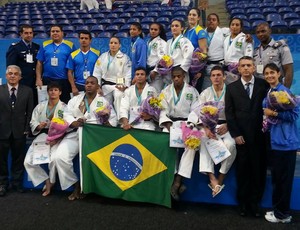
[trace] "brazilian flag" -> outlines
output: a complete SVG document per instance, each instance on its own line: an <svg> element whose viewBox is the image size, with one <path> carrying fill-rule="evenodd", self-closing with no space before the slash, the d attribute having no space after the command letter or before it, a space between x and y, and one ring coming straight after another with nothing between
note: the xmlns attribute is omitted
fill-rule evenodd
<svg viewBox="0 0 300 230"><path fill-rule="evenodd" d="M122 129L90 124L87 124L83 127L82 136L81 168L82 176L82 187L84 193L95 193L106 197L122 199L130 201L147 202L171 207L170 190L174 175L176 152L174 149L169 148L169 135L165 133L135 129L127 131Z"/></svg>

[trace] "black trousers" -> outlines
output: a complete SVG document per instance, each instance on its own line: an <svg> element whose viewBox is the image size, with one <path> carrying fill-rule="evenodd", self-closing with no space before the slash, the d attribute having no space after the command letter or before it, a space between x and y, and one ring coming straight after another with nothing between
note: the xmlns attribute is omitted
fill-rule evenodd
<svg viewBox="0 0 300 230"><path fill-rule="evenodd" d="M15 139L12 134L9 138L10 139L0 140L0 185L5 185L5 186L9 185L9 181L8 158L9 150L11 150L12 163L11 166L11 173L10 175L12 184L18 186L18 185L22 185L23 181L24 163L26 152L25 146L26 142L26 138L25 134L22 138Z"/></svg>
<svg viewBox="0 0 300 230"><path fill-rule="evenodd" d="M264 192L266 179L266 157L265 146L257 143L251 143L253 144L247 143L243 145L237 145L236 169L237 187L237 199L240 205L249 205L251 206L260 205L261 200Z"/></svg>
<svg viewBox="0 0 300 230"><path fill-rule="evenodd" d="M69 82L68 79L54 79L46 77L43 77L43 83L44 85L48 85L49 83L54 81L59 83L61 85L62 89L62 93L60 97L60 100L67 104L70 99L71 87Z"/></svg>
<svg viewBox="0 0 300 230"><path fill-rule="evenodd" d="M272 150L270 156L270 163L272 176L273 192L272 196L272 200L274 211L275 216L280 219L287 218L289 216L290 206L291 195L294 176L295 167L296 161L296 150L286 151Z"/></svg>

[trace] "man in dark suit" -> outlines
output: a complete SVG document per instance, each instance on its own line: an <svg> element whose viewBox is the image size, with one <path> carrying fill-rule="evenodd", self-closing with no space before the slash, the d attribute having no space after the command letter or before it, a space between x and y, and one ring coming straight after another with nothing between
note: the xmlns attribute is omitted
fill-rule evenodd
<svg viewBox="0 0 300 230"><path fill-rule="evenodd" d="M228 85L225 96L225 111L228 128L231 135L235 140L237 149L236 166L237 187L237 197L240 207L240 216L246 216L249 209L256 217L260 217L260 203L264 191L266 174L266 161L265 138L262 129L263 111L262 106L262 102L267 93L268 86L264 79L254 78L255 67L253 58L249 57L242 57L239 61L238 69L241 76L239 80Z"/></svg>
<svg viewBox="0 0 300 230"><path fill-rule="evenodd" d="M21 39L18 43L12 43L8 50L6 54L6 64L7 66L11 65L15 65L19 66L22 72L22 78L20 83L29 87L32 88L34 96L34 103L37 104L37 93L35 83L36 79L35 78L36 67L37 61L36 56L38 52L40 46L32 41L33 37L33 27L29 25L22 25L19 30Z"/></svg>
<svg viewBox="0 0 300 230"><path fill-rule="evenodd" d="M9 184L8 175L9 175L8 168L8 159L9 149L11 152L12 161L11 170L11 186L21 192L23 192L22 181L23 183L23 174L24 168L23 164L25 156L25 150L26 136L30 129L29 124L33 108L33 96L32 91L29 87L19 84L21 77L21 69L15 65L7 66L6 75L7 84L1 85L0 88L0 197L5 195Z"/></svg>

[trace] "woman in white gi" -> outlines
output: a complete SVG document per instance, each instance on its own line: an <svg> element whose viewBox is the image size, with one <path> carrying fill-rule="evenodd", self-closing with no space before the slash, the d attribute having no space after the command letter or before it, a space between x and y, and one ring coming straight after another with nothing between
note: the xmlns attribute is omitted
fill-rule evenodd
<svg viewBox="0 0 300 230"><path fill-rule="evenodd" d="M164 84L163 80L163 76L160 76L157 72L153 71L152 71L155 67L156 65L165 53L167 43L166 42L167 39L166 36L164 28L160 23L155 22L151 24L150 23L149 36L150 34L150 39L147 44L147 74L151 73L150 74L149 76L150 80L150 85L154 87L159 94L163 88Z"/></svg>
<svg viewBox="0 0 300 230"><path fill-rule="evenodd" d="M246 40L246 36L247 35L242 32L243 26L243 21L239 18L233 18L232 20L231 18L229 25L230 31L230 35L225 38L224 43L224 56L225 70L226 70L230 71L234 65L237 69L237 65L240 58L244 56L248 56L253 57L253 43L248 43Z"/></svg>
<svg viewBox="0 0 300 230"><path fill-rule="evenodd" d="M125 92L125 96L123 97L121 101L120 114L119 118L120 118L121 127L126 130L133 128L151 130L155 130L156 127L152 116L146 113L139 111L143 101L149 96L156 96L156 92L155 88L149 85L146 81L147 77L146 76L146 69L142 67L138 67L135 72L136 83L128 88ZM141 119L136 119L139 118Z"/></svg>
<svg viewBox="0 0 300 230"><path fill-rule="evenodd" d="M195 88L191 86L184 82L184 72L179 66L172 68L172 81L174 82L162 90L163 98L162 103L163 109L160 114L159 124L163 131L169 132L172 125L176 125L182 121L187 120L189 114L199 106L198 98L199 94ZM184 190L182 184L182 176L176 173L174 180L171 190L171 194L174 199L177 200L179 199L179 193ZM185 163L180 160L180 164L185 164ZM183 150L177 149L179 151Z"/></svg>
<svg viewBox="0 0 300 230"><path fill-rule="evenodd" d="M221 139L231 154L229 157L222 161L218 177L215 176L214 167L214 163L204 144L201 144L200 151L199 168L199 172L207 174L210 180L209 186L212 190L212 196L214 197L220 193L225 186L223 182L227 173L231 167L235 159L236 155L236 151L235 140L231 136L227 128L225 113L225 108L223 108L219 115L219 120L218 124L216 128L216 134L213 134L208 128L204 127L205 132L205 136L201 138L202 142L203 142L209 138L212 139ZM226 86L224 82L225 78L224 71L221 66L214 66L211 71L210 78L211 78L212 86L206 89L200 94L199 101L200 105L206 102L213 101L224 103L226 88ZM201 123L201 120L195 112L192 112L189 117L189 121L196 125L197 124Z"/></svg>
<svg viewBox="0 0 300 230"><path fill-rule="evenodd" d="M96 62L94 69L93 76L97 77L100 85L102 89L104 97L109 101L109 103L114 105L115 110L119 115L119 111L121 99L123 97L125 89L131 85L131 62L129 57L125 54L120 51L121 44L120 43L120 38L113 36L110 40L109 44L110 50L100 56Z"/></svg>
<svg viewBox="0 0 300 230"><path fill-rule="evenodd" d="M98 123L97 119L95 115L95 111L100 107L105 106L110 106L109 102L102 96L97 93L99 88L98 81L96 77L91 76L86 79L85 86L85 94L78 95L74 97L68 102L66 116L65 114L65 119L70 125L69 127L74 129L74 131L85 123L91 123L96 124ZM58 174L61 182L62 189L67 188L74 184L75 188L72 194L68 198L69 200L73 200L82 198L80 184L78 180L77 176L74 172L73 167L73 161L74 157L78 154L79 150L78 142L78 133L74 132L77 138L77 143L73 143L72 149L76 146L76 154L69 154L61 153L52 159L57 169ZM111 113L108 122L103 125L117 126L117 121L116 114L113 108L111 108ZM62 179L64 183L62 186Z"/></svg>
<svg viewBox="0 0 300 230"><path fill-rule="evenodd" d="M75 134L67 134L64 138L58 141L54 141L50 143L51 147L50 152L49 175L46 172L41 166L37 164L33 164L34 150L34 144L41 142L46 142L46 140L50 122L52 118L60 118L65 119L65 112L67 108L66 104L60 101L59 97L60 97L62 90L60 85L56 82L52 82L47 86L47 90L49 98L47 101L42 102L36 106L33 112L32 117L30 124L33 135L38 135L35 139L30 147L29 147L24 163L25 168L28 174L29 179L31 179L34 186L37 186L43 182L45 182L45 184L42 195L44 196L48 196L55 181L55 169L53 166L52 160L56 155L60 155L62 151L63 152L67 152L71 154L76 154L78 151L77 144L78 146L78 141ZM67 189L64 186L63 189Z"/></svg>
<svg viewBox="0 0 300 230"><path fill-rule="evenodd" d="M173 37L173 38L168 40L167 42L166 53L164 53L170 56L171 56L174 62L173 66L180 66L185 73L185 82L189 82L188 70L189 70L191 64L192 58L192 56L194 48L191 42L188 38L184 37L182 33L184 29L184 24L183 20L173 19L171 23L171 30ZM164 78L167 84L171 84L172 83L171 78L171 74L168 75L164 77ZM154 71L157 72L157 70L155 67Z"/></svg>

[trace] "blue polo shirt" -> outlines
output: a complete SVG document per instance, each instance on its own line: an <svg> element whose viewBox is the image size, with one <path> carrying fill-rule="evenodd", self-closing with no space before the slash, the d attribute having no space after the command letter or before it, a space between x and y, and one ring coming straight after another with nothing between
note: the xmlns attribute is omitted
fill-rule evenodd
<svg viewBox="0 0 300 230"><path fill-rule="evenodd" d="M199 48L199 45L198 40L205 38L207 39L207 34L205 30L199 25L196 26L190 29L186 29L184 33L184 37L186 37L190 40L194 47L194 49Z"/></svg>
<svg viewBox="0 0 300 230"><path fill-rule="evenodd" d="M45 78L62 79L67 79L67 73L66 64L69 56L75 49L75 48L72 42L67 40L63 40L61 44L57 45L51 40L46 40L48 41L44 41L42 46L41 46L37 55L37 60L41 61L43 64L43 77ZM57 65L51 65L51 59L53 58L57 58Z"/></svg>
<svg viewBox="0 0 300 230"><path fill-rule="evenodd" d="M66 66L67 69L73 70L74 74L75 82L76 84L83 85L85 84L84 71L88 71L90 76L92 75L94 70L94 66L100 54L100 51L93 48L89 48L91 49L85 54L80 50L82 49L77 49L76 51L72 52L68 59Z"/></svg>

